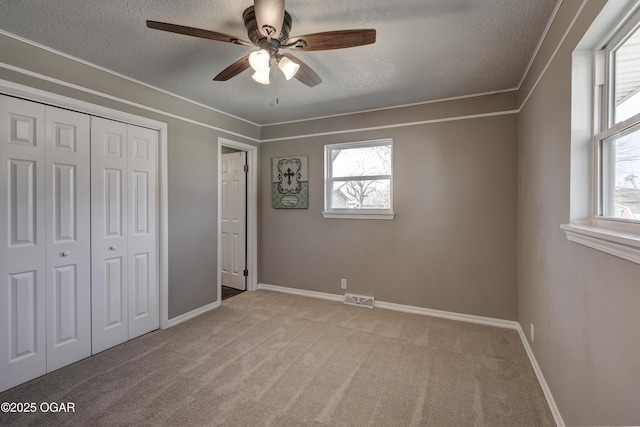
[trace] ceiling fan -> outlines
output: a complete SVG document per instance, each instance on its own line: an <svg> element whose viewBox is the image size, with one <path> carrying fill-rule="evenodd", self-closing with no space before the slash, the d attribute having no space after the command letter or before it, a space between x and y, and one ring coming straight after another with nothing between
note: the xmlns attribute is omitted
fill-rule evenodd
<svg viewBox="0 0 640 427"><path fill-rule="evenodd" d="M147 27L154 29L240 45L260 48L233 63L214 77L213 81L226 81L250 67L254 70L253 79L261 84L269 84L271 63L276 62L288 81L293 77L312 88L323 81L308 65L290 53L279 53L280 49L295 51L312 51L338 49L360 46L376 43L376 29L357 29L322 32L289 38L293 18L285 11L284 0L254 0L254 6L248 7L243 14L244 21L248 34L248 39L241 38L213 31L173 24L147 20Z"/></svg>

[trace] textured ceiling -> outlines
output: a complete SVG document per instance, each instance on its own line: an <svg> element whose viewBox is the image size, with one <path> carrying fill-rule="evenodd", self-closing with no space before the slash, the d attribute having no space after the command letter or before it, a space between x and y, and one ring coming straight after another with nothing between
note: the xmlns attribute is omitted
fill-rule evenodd
<svg viewBox="0 0 640 427"><path fill-rule="evenodd" d="M264 86L252 81L250 69L226 82L215 82L211 79L230 64L250 52L251 48L148 29L144 23L147 19L213 30L247 38L241 14L251 1L194 0L187 2L171 0L54 0L1 0L0 5L0 29L110 70L258 124L269 124L517 88L558 0L315 0L286 0L286 9L293 17L292 36L331 30L373 28L377 29L377 42L372 45L333 51L296 52L297 56L315 70L323 80L323 84L310 88L296 80L286 81L278 70L272 71L272 85Z"/></svg>

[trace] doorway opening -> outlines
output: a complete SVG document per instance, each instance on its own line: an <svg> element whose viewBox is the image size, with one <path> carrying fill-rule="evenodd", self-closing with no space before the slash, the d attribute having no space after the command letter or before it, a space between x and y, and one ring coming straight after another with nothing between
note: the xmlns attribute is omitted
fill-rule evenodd
<svg viewBox="0 0 640 427"><path fill-rule="evenodd" d="M247 290L255 290L257 286L257 186L257 147L225 139L219 137L218 144L219 165L218 172L218 275L217 288L218 302Z"/></svg>

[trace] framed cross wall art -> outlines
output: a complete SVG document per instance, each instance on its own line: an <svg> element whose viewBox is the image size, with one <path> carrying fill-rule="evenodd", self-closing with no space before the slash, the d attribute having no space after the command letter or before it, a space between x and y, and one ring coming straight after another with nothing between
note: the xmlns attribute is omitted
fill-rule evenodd
<svg viewBox="0 0 640 427"><path fill-rule="evenodd" d="M308 156L301 156L274 158L272 160L272 202L273 208L280 209L304 209L308 208Z"/></svg>

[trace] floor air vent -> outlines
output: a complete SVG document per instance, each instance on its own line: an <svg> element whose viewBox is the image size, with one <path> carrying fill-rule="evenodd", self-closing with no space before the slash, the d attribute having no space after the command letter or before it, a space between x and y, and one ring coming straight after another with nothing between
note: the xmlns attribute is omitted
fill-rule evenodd
<svg viewBox="0 0 640 427"><path fill-rule="evenodd" d="M344 303L346 304L366 307L370 308L374 308L374 297L357 295L346 293L344 296Z"/></svg>

